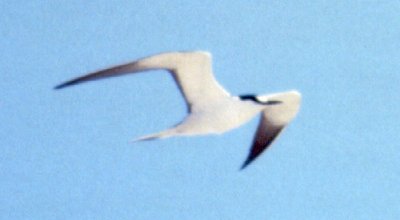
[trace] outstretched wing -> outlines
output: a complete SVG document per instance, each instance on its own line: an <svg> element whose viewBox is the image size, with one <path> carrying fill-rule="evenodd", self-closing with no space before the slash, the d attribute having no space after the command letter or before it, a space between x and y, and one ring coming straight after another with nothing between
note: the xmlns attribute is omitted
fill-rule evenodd
<svg viewBox="0 0 400 220"><path fill-rule="evenodd" d="M263 151L267 149L276 138L281 132L283 130L284 126L279 126L273 125L269 123L267 118L263 115L259 123L257 131L254 138L253 144L251 148L250 152L246 160L243 164L241 168L242 169L243 169L247 166L259 156Z"/></svg>
<svg viewBox="0 0 400 220"><path fill-rule="evenodd" d="M300 105L300 100L301 98L299 93L295 91L291 92L283 93L271 95L267 97L275 100L279 100L282 104L271 105L266 107L262 114L256 133L254 137L253 144L251 148L248 156L241 168L242 170L252 162L266 150L278 136L286 126L296 115L299 109Z"/></svg>
<svg viewBox="0 0 400 220"><path fill-rule="evenodd" d="M165 69L171 72L190 110L193 110L205 108L211 102L230 96L215 79L212 71L211 58L210 53L197 51L195 52L176 52L164 53L141 59L125 64L112 67L85 75L65 82L55 87L55 90L85 82L110 77L118 76L126 74L159 69Z"/></svg>

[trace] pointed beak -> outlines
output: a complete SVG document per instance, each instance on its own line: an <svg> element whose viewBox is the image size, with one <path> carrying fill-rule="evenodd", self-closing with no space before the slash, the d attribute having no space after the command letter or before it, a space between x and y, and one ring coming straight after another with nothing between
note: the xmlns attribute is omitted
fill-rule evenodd
<svg viewBox="0 0 400 220"><path fill-rule="evenodd" d="M268 101L264 104L270 105L274 105L284 103L282 101L274 100L270 100Z"/></svg>

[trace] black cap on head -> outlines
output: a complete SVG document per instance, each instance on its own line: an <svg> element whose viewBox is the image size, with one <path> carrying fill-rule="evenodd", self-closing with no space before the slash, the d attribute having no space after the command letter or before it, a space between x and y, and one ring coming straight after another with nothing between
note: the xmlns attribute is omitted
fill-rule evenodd
<svg viewBox="0 0 400 220"><path fill-rule="evenodd" d="M257 98L258 97L252 94L244 94L246 95L241 95L238 97L242 100L250 100L260 104L267 105L271 105L283 103L281 101L275 100L261 101Z"/></svg>

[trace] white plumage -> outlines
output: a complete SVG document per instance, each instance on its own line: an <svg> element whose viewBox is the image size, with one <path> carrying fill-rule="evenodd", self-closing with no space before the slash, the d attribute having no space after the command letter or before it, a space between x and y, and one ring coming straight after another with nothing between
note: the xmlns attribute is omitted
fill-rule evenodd
<svg viewBox="0 0 400 220"><path fill-rule="evenodd" d="M231 96L216 80L212 72L211 55L207 52L196 51L192 52L177 52L163 53L134 61L126 64L113 67L92 73L70 80L54 88L59 89L69 86L88 81L131 73L160 69L168 70L174 78L187 104L189 114L185 118L183 121L174 127L158 133L145 136L137 139L139 141L185 135L199 135L216 133L217 134L225 132L238 127L247 122L261 112L262 116L254 138L253 145L247 158L241 168L244 168L263 152L268 147L281 131L295 116L299 109L301 98L300 94L296 91L259 96L248 95L238 96Z"/></svg>

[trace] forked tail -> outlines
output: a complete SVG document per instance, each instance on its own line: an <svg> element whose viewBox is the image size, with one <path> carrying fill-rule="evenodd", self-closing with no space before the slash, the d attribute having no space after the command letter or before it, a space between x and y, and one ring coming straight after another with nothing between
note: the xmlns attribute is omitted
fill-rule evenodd
<svg viewBox="0 0 400 220"><path fill-rule="evenodd" d="M163 138L167 138L175 136L177 136L180 134L173 128L161 132L148 135L142 136L133 140L132 141L132 142L147 141L157 139Z"/></svg>

